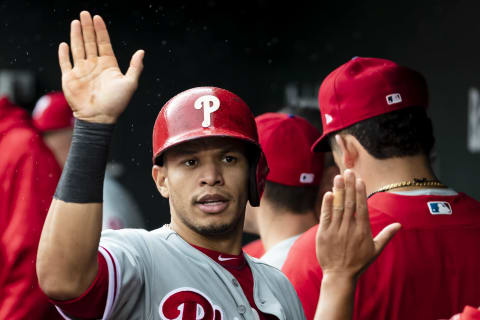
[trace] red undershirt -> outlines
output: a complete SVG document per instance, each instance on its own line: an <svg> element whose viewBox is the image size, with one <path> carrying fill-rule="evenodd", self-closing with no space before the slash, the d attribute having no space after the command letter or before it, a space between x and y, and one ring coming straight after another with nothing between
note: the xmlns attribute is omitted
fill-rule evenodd
<svg viewBox="0 0 480 320"><path fill-rule="evenodd" d="M102 318L106 305L108 290L108 268L105 259L102 254L98 253L98 270L96 278L90 286L80 297L70 300L62 301L50 299L50 301L61 309L65 314L84 319L93 319ZM253 290L254 284L252 272L243 254L237 255L230 255L192 245L194 247L212 259L227 270L236 278L252 308L256 310L259 315L261 320L278 320L275 316L263 313L258 309L254 301L253 294ZM228 259L224 261L217 260L220 256Z"/></svg>
<svg viewBox="0 0 480 320"><path fill-rule="evenodd" d="M252 308L256 310L261 320L278 320L275 316L261 312L257 307L254 301L253 293L254 283L253 276L250 268L243 254L237 255L231 255L191 245L208 256L213 260L223 267L233 275L237 280L242 288L244 293ZM218 258L221 257L229 260L220 261Z"/></svg>

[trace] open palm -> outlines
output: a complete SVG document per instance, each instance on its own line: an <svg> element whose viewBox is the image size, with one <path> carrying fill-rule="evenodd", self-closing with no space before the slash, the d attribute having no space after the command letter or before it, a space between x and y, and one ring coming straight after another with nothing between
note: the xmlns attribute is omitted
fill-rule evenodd
<svg viewBox="0 0 480 320"><path fill-rule="evenodd" d="M62 85L65 96L71 107L76 118L91 122L106 123L114 123L126 107L137 87L139 77L143 68L142 62L144 53L141 49L132 56L129 69L124 76L120 70L111 45L106 25L100 16L96 16L92 19L88 12L84 11L80 15L80 21L74 20L71 25L71 51L74 65L72 69L69 53L69 47L65 42L59 45L59 61L62 72Z"/></svg>
<svg viewBox="0 0 480 320"><path fill-rule="evenodd" d="M316 237L316 251L317 259L322 269L323 274L333 273L337 275L342 274L354 278L358 277L378 255L401 227L400 223L392 223L386 227L373 239L370 225L365 184L360 179L356 179L355 174L350 170L346 170L343 176L339 175L334 178L334 193L330 192L325 193L323 199L319 226Z"/></svg>

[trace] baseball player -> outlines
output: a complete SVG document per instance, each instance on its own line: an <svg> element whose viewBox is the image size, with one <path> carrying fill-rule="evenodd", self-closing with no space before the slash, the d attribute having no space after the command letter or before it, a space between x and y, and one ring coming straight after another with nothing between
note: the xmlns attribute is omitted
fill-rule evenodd
<svg viewBox="0 0 480 320"><path fill-rule="evenodd" d="M109 230L100 233L102 220L102 183L109 143L114 124L135 91L142 68L143 51L136 51L124 76L119 70L103 20L84 11L71 25L71 50L65 42L58 47L64 93L76 117L71 149L42 233L37 262L37 271L41 287L66 317L118 319L304 319L302 308L293 288L284 275L276 269L242 254L241 239L246 202L258 206L268 170L258 139L254 118L246 104L237 96L227 90L211 87L194 88L183 92L169 100L159 114L153 130L153 161L152 176L160 193L170 201L171 223L151 232L139 229ZM69 57L70 50L74 61L73 69Z"/></svg>
<svg viewBox="0 0 480 320"><path fill-rule="evenodd" d="M328 152L324 152L324 167L322 171L322 177L319 186L317 201L315 212L319 213L321 209L321 204L323 196L326 192L331 191L333 186L332 183L335 176L339 174L339 170L335 163L331 151L326 151ZM323 131L322 124L321 115L317 105L308 105L304 106L288 106L281 109L278 112L296 115L308 120L308 122L321 132Z"/></svg>
<svg viewBox="0 0 480 320"><path fill-rule="evenodd" d="M419 73L388 60L373 58L355 58L330 73L320 86L319 103L324 129L322 137L314 144L313 149L319 151L331 148L335 160L341 171L351 170L365 182L368 199L369 212L373 236L388 224L400 221L402 228L379 257L360 278L356 289L354 319L433 319L448 318L462 310L465 305L480 305L480 254L478 250L480 243L480 203L463 193L456 192L442 184L433 173L428 156L434 144L432 125L426 114L427 100L427 89L425 80ZM315 256L315 237L318 226L303 234L292 247L282 270L286 273L295 287L304 307L307 319L313 319L323 275Z"/></svg>
<svg viewBox="0 0 480 320"><path fill-rule="evenodd" d="M261 260L277 268L281 269L291 246L301 234L318 223L317 215L314 211L318 192L318 186L322 178L324 153L315 153L310 151L310 147L316 140L322 134L306 120L297 116L280 113L267 113L256 117L256 121L260 144L265 154L270 170L268 175L264 193L259 207L247 206L244 231L258 233L266 252L261 255ZM248 253L248 246L244 250ZM253 225L254 229L247 228Z"/></svg>
<svg viewBox="0 0 480 320"><path fill-rule="evenodd" d="M6 96L0 96L0 262L0 319L18 320L23 319L56 319L57 312L42 293L39 287L34 265L31 261L35 260L41 231L61 170L52 154L32 124L30 116L26 111L10 102Z"/></svg>
<svg viewBox="0 0 480 320"><path fill-rule="evenodd" d="M32 113L33 125L42 133L45 143L54 154L57 161L62 168L66 161L72 138L74 119L72 112L62 92L51 92L41 97L37 102Z"/></svg>
<svg viewBox="0 0 480 320"><path fill-rule="evenodd" d="M41 97L36 104L32 113L33 125L42 133L44 141L53 153L59 164L63 168L67 158L72 138L74 122L74 117L71 109L62 92L52 92ZM121 171L122 167L118 164L108 163L106 169L103 192L103 229L140 228L146 228L139 208L133 197L123 185L117 181L117 172Z"/></svg>

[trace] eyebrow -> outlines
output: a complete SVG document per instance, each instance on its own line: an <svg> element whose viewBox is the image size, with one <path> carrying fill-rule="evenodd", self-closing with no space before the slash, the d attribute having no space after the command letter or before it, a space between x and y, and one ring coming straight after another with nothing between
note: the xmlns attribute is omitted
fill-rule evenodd
<svg viewBox="0 0 480 320"><path fill-rule="evenodd" d="M172 150L172 153L174 153L180 156L187 155L195 154L204 150L205 149L201 149L189 146L180 146L174 150ZM219 152L221 153L238 152L242 152L241 148L237 148L234 146L230 145L222 148L220 148Z"/></svg>

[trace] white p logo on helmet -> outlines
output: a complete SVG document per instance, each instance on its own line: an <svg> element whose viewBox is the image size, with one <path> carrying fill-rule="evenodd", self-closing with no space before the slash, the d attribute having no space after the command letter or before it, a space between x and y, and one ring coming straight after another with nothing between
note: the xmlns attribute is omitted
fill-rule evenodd
<svg viewBox="0 0 480 320"><path fill-rule="evenodd" d="M203 128L204 127L209 127L211 123L210 114L218 110L220 106L220 101L216 96L210 95L205 95L200 97L195 101L194 105L195 109L199 109L203 108L204 114L204 119L202 123Z"/></svg>

